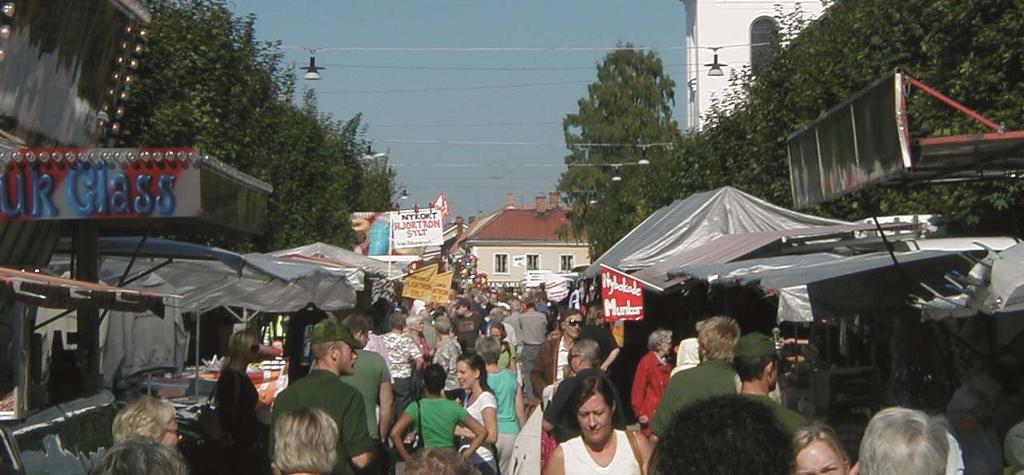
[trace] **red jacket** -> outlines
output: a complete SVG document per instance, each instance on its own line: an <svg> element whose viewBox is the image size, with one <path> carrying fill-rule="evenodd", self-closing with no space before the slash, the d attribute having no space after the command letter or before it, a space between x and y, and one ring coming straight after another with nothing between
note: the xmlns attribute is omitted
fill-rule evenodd
<svg viewBox="0 0 1024 475"><path fill-rule="evenodd" d="M639 362L632 388L631 399L633 408L636 416L646 416L652 421L662 396L669 382L672 365L668 364L661 364L656 354L652 351L647 353Z"/></svg>

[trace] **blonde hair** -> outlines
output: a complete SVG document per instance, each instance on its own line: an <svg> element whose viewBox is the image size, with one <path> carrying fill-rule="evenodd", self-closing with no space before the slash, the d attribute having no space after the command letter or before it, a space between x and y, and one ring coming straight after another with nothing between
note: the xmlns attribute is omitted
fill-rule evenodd
<svg viewBox="0 0 1024 475"><path fill-rule="evenodd" d="M248 331L243 330L233 333L230 337L228 343L228 354L222 366L224 368L229 368L237 370L241 372L245 372L248 362L252 359L254 354L250 348L259 344L255 335Z"/></svg>
<svg viewBox="0 0 1024 475"><path fill-rule="evenodd" d="M730 317L716 316L699 322L697 326L699 347L701 361L714 360L732 361L734 356L734 348L740 336L740 329L738 323Z"/></svg>
<svg viewBox="0 0 1024 475"><path fill-rule="evenodd" d="M794 460L807 446L816 441L820 441L829 447L843 463L848 465L851 461L837 440L835 432L828 426L819 422L815 422L807 426L802 427L794 433L793 438Z"/></svg>
<svg viewBox="0 0 1024 475"><path fill-rule="evenodd" d="M338 428L335 422L322 410L314 408L305 408L282 415L274 424L274 433L273 464L283 474L306 472L317 473L329 473L336 460L338 439Z"/></svg>
<svg viewBox="0 0 1024 475"><path fill-rule="evenodd" d="M115 417L112 426L113 443L117 444L133 438L144 438L159 442L173 420L175 415L175 409L167 402L147 395L143 395L119 411Z"/></svg>

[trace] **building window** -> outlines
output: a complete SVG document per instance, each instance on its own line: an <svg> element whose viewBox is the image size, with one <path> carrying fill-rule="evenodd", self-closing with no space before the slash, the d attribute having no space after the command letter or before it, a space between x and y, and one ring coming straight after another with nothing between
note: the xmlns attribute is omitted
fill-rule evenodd
<svg viewBox="0 0 1024 475"><path fill-rule="evenodd" d="M776 37L778 30L778 26L774 19L767 17L760 17L753 22L750 29L751 57L751 72L755 73L771 60L772 54L772 47L771 43Z"/></svg>
<svg viewBox="0 0 1024 475"><path fill-rule="evenodd" d="M495 273L509 273L509 254L495 254Z"/></svg>
<svg viewBox="0 0 1024 475"><path fill-rule="evenodd" d="M509 254L495 254L495 273L509 273Z"/></svg>
<svg viewBox="0 0 1024 475"><path fill-rule="evenodd" d="M560 272L571 272L574 266L574 255L560 255Z"/></svg>
<svg viewBox="0 0 1024 475"><path fill-rule="evenodd" d="M526 263L527 271L535 271L540 269L540 254L526 254Z"/></svg>

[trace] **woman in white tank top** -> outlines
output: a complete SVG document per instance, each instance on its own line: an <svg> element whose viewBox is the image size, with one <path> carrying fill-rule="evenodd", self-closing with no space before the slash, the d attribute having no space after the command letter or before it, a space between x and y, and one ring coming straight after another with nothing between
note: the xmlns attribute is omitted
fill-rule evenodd
<svg viewBox="0 0 1024 475"><path fill-rule="evenodd" d="M582 435L561 444L551 455L545 470L545 475L645 475L652 450L652 444L642 435L614 429L612 423L615 407L612 390L601 376L588 376L581 381L570 396L563 422L571 430L577 430Z"/></svg>

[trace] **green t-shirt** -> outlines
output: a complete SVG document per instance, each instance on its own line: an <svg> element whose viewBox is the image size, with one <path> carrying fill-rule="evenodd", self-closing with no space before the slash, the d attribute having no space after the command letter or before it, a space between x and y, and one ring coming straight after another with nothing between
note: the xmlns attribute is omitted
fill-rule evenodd
<svg viewBox="0 0 1024 475"><path fill-rule="evenodd" d="M363 400L355 388L341 381L337 375L323 370L312 370L307 376L292 383L276 397L272 411L272 426L281 415L304 408L310 407L322 410L334 420L339 430L337 445L337 458L331 473L335 475L346 475L353 474L350 461L352 457L375 450L375 441L369 437ZM274 444L272 427L270 449L272 455Z"/></svg>
<svg viewBox="0 0 1024 475"><path fill-rule="evenodd" d="M411 415L413 420L411 431L417 431L419 416L419 408L422 407L422 415L424 446L429 447L454 448L454 428L469 414L462 406L455 402L444 398L430 399L424 398L419 401L419 405L414 401L406 407L405 412Z"/></svg>
<svg viewBox="0 0 1024 475"><path fill-rule="evenodd" d="M769 397L764 395L742 394L742 396L762 404L771 409L776 418L781 422L783 426L792 436L799 428L808 424L808 420L802 415L783 406Z"/></svg>
<svg viewBox="0 0 1024 475"><path fill-rule="evenodd" d="M695 367L679 372L671 378L658 407L651 427L655 434L663 435L668 428L677 411L687 405L698 400L723 395L736 394L736 374L730 363L720 360L708 360Z"/></svg>
<svg viewBox="0 0 1024 475"><path fill-rule="evenodd" d="M373 429L379 427L376 415L376 409L379 405L380 386L386 382L390 382L390 373L386 363L380 355L372 351L356 350L358 357L355 367L355 374L340 376L341 381L355 387L362 397L366 411L367 425L370 437L379 441L379 431Z"/></svg>
<svg viewBox="0 0 1024 475"><path fill-rule="evenodd" d="M513 350L508 346L503 345L503 348L500 354L498 362L499 367L503 369L508 369L511 364L511 359L516 356Z"/></svg>
<svg viewBox="0 0 1024 475"><path fill-rule="evenodd" d="M520 430L515 409L515 399L518 386L516 375L507 369L503 369L496 373L489 373L487 379L488 384L491 388L497 400L497 420L499 433L508 434L517 434Z"/></svg>

